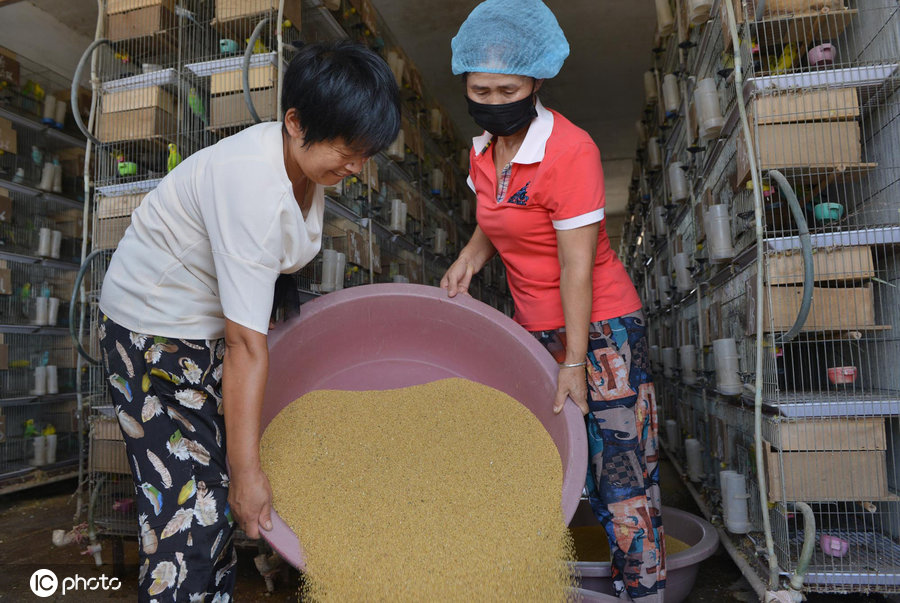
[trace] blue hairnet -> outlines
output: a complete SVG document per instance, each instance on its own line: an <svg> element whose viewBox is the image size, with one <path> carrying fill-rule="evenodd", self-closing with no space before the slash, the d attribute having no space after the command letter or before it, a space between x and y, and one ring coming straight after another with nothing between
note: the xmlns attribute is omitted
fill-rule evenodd
<svg viewBox="0 0 900 603"><path fill-rule="evenodd" d="M540 79L551 78L557 75L570 49L564 34L551 10L539 0L486 0L477 6L466 19L451 42L453 73L480 72L522 75Z"/></svg>

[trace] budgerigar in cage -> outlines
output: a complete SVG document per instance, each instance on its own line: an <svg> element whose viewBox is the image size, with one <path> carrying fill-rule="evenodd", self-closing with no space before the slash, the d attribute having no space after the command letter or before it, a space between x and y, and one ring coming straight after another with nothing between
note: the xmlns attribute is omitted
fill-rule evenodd
<svg viewBox="0 0 900 603"><path fill-rule="evenodd" d="M205 126L207 125L207 121L205 105L194 87L191 87L189 91L188 102L191 112L198 117Z"/></svg>
<svg viewBox="0 0 900 603"><path fill-rule="evenodd" d="M170 172L179 164L182 162L182 155L178 151L177 146L173 143L168 143L168 150L169 152L167 162L167 171Z"/></svg>
<svg viewBox="0 0 900 603"><path fill-rule="evenodd" d="M268 47L260 39L256 39L254 43L252 53L257 54L269 52ZM249 44L249 38L245 38L245 43Z"/></svg>
<svg viewBox="0 0 900 603"><path fill-rule="evenodd" d="M136 175L137 171L137 163L126 161L123 152L118 152L116 156L117 164L117 168L119 175L123 177Z"/></svg>

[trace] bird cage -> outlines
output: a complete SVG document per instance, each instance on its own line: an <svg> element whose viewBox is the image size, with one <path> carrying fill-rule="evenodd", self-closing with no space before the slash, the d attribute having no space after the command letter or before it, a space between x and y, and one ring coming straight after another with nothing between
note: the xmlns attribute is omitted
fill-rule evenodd
<svg viewBox="0 0 900 603"><path fill-rule="evenodd" d="M95 75L91 116L80 123L89 138L89 157L94 188L90 200L90 244L84 262L84 351L91 360L79 360L89 411L90 434L85 461L91 488L91 519L108 535L135 535L137 528L133 483L102 370L95 362L99 357L97 304L108 259L131 223L131 213L171 170L190 155L252 124L281 118L280 90L283 71L295 48L291 43L352 38L364 43L389 61L404 90L403 127L394 146L374 158L366 175L349 177L326 191L325 253L294 276L302 301L339 288L375 281L436 282L452 260L448 255L435 256L424 235L441 225L440 251L445 254L456 241L457 231L472 233L451 204L459 204L465 168L445 161L447 147L467 161L467 152L459 152L448 120L440 120L441 145L431 136L425 108L438 105L424 92L420 76L367 1L321 2L303 0L105 0L100 7L101 34L81 59L79 72ZM508 304L508 296L491 295L496 306ZM426 171L424 166L446 165L448 170ZM480 288L476 282L471 291L477 298Z"/></svg>
<svg viewBox="0 0 900 603"><path fill-rule="evenodd" d="M166 174L191 154L256 122L279 119L280 77L291 55L292 43L300 39L304 10L299 0L206 1L198 0L105 0L101 12L102 33L83 56L78 70L90 69L98 83L94 90L92 120L82 126L89 136L94 189L91 205L91 244L83 286L88 304L86 317L89 331L96 334L98 315L97 303L107 260L130 225L131 213ZM101 367L85 362L90 406L90 439L87 466L91 479L92 520L109 535L132 535L137 531L133 486L121 436L116 424ZM95 360L100 356L96 337L90 337L87 354Z"/></svg>
<svg viewBox="0 0 900 603"><path fill-rule="evenodd" d="M694 119L649 125L648 138L657 142L650 163L670 167L677 156L687 176L692 198L668 211L665 240L656 240L645 261L629 263L637 276L672 257L678 290L697 289L666 308L649 305L651 354L666 350L668 374L656 374L661 424L667 425L666 448L677 464L687 461L680 438L692 436L691 476L707 498L725 513L725 525L739 549L747 533L763 550L769 534L777 588L778 574L796 573L804 592L900 592L900 471L895 461L900 447L900 375L895 367L900 350L900 254L898 155L900 151L900 9L895 2L744 2L725 0L706 23L699 18L685 38L663 39L652 72L682 74ZM674 188L662 169L646 175L651 198L666 200ZM670 349L685 349L691 379L675 374ZM639 230L626 230L623 245L633 260L641 259ZM766 567L765 556L744 552L752 567ZM754 429L756 403L760 408L761 434ZM735 12L735 43L728 13ZM747 115L747 129L743 126L739 102ZM689 11L704 3L684 3Z"/></svg>

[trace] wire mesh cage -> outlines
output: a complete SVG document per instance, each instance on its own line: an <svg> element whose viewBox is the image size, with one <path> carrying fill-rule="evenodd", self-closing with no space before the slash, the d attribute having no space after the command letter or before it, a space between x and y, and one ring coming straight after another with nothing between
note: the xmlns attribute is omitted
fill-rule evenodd
<svg viewBox="0 0 900 603"><path fill-rule="evenodd" d="M90 158L95 189L91 202L90 247L93 252L84 277L85 312L80 322L89 356L98 359L99 296L108 259L130 225L132 212L171 170L190 155L257 122L281 119L280 91L282 75L295 50L294 44L350 38L371 48L388 62L402 91L403 128L392 147L368 160L362 172L326 189L322 254L290 279L300 302L338 289L374 282L410 282L437 285L456 252L470 236L474 225L472 199L465 184L467 163L454 160L467 145L460 144L444 110L425 92L420 76L369 1L274 0L106 0L103 12L105 42L94 54L91 67L99 82L94 95L93 134L97 139ZM91 520L108 535L134 535L137 530L133 484L101 368L85 362L83 376L91 412L86 464L91 477ZM493 269L493 285L474 283L471 293L511 314L509 294L496 278L503 270ZM275 307L272 318L282 319L297 308Z"/></svg>
<svg viewBox="0 0 900 603"><path fill-rule="evenodd" d="M79 438L79 390L73 345L66 334L70 298L82 242L84 139L75 131L68 104L72 83L48 67L2 50L0 54L0 492L8 492L75 475L80 455Z"/></svg>
<svg viewBox="0 0 900 603"><path fill-rule="evenodd" d="M898 314L897 234L900 199L897 158L900 10L894 2L759 2L734 0L736 46L724 2L706 18L691 21L689 13L702 3L676 3L674 35L659 38L646 79L647 102L638 125L640 142L628 207L639 215L625 224L621 249L630 273L640 288L652 323L651 352L660 386L661 416L667 447L722 515L734 541L765 575L765 530L770 530L777 567L785 572L802 571L806 591L900 592L897 444L900 433L900 389L896 370ZM760 438L754 435L754 401L759 378L762 414ZM743 500L744 522L727 518L736 491ZM816 540L811 559L801 559L802 544L814 531ZM762 231L755 230L758 206Z"/></svg>
<svg viewBox="0 0 900 603"><path fill-rule="evenodd" d="M92 203L91 248L96 252L114 250L130 225L132 212L163 177L193 153L258 121L277 119L279 82L290 44L299 39L304 14L300 2L241 2L222 0L215 2L141 2L110 0L105 5L105 36L110 42L93 57L93 69L101 83L95 93L95 116L93 131L98 143L93 152L95 195ZM91 411L87 465L91 475L91 513L93 521L110 535L134 535L137 530L133 485L123 442L107 392L108 385L98 365L86 369ZM100 356L96 335L99 323L98 300L109 252L93 257L84 281L88 312L84 318L90 341L87 352L95 359Z"/></svg>

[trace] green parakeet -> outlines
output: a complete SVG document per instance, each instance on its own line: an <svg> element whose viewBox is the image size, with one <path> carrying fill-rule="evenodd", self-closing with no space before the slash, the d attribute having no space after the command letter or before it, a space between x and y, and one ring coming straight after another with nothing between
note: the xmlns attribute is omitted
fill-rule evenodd
<svg viewBox="0 0 900 603"><path fill-rule="evenodd" d="M198 94L195 88L191 87L189 91L188 100L189 107L193 114L197 116L206 127L207 124L206 109L202 100Z"/></svg>
<svg viewBox="0 0 900 603"><path fill-rule="evenodd" d="M132 176L137 174L137 164L129 161L125 161L124 155L120 152L116 155L117 165L117 169L120 176Z"/></svg>
<svg viewBox="0 0 900 603"><path fill-rule="evenodd" d="M173 143L168 143L168 149L169 153L167 161L167 171L170 172L182 161L182 156L178 151L177 146Z"/></svg>

